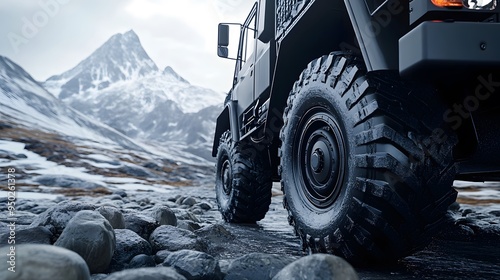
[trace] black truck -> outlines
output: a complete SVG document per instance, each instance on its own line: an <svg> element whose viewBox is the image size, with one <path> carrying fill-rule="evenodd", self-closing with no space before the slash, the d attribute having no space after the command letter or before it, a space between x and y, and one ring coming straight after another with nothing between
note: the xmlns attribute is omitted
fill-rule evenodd
<svg viewBox="0 0 500 280"><path fill-rule="evenodd" d="M382 262L396 259L409 254L427 243L447 219L447 210L458 198L452 182L457 179L473 181L498 180L500 176L500 9L495 0L261 0L255 3L243 24L218 24L218 56L236 60L233 84L217 121L213 150L216 161L216 194L219 209L225 221L235 223L253 223L263 218L270 207L272 182L281 182L289 222L301 240L304 250L336 254L354 262ZM235 27L240 38L229 37Z"/></svg>

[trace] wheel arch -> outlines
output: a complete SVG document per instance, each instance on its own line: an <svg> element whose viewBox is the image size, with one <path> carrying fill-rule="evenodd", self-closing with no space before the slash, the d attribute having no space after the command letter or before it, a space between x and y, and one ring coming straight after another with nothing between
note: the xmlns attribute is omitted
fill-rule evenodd
<svg viewBox="0 0 500 280"><path fill-rule="evenodd" d="M212 156L216 158L221 136L222 136L225 131L229 130L231 131L232 139L235 143L239 141L238 120L236 112L236 101L229 101L225 106L224 110L220 113L217 119L212 150Z"/></svg>

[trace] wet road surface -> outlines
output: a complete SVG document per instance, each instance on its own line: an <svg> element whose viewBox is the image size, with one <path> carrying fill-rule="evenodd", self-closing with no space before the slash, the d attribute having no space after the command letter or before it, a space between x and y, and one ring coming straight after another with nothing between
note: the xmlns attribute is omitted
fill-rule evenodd
<svg viewBox="0 0 500 280"><path fill-rule="evenodd" d="M470 204L461 204L460 210L454 214L454 221L425 249L401 260L397 263L374 267L355 267L361 279L500 279L500 214L493 209L500 208L500 204L483 203L477 200L467 200ZM216 207L203 216L202 220L214 223L222 224L236 237L237 243L228 244L228 248L221 253L220 258L227 259L238 257L253 252L261 252L273 254L285 254L299 257L304 255L299 242L287 220L287 214L282 205L283 196L277 195L273 197L270 209L265 218L256 225L235 225L224 223ZM213 188L208 187L184 189L180 194L201 197L216 205ZM498 186L489 186L484 192L500 192ZM461 199L469 197L466 188L463 192L459 189ZM473 196L478 194L476 189Z"/></svg>

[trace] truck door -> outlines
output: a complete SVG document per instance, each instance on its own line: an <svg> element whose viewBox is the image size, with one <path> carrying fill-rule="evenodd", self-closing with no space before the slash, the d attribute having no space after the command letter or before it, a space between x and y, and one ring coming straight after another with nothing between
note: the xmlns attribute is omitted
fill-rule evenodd
<svg viewBox="0 0 500 280"><path fill-rule="evenodd" d="M238 113L241 114L254 100L255 78L255 61L256 29L256 9L253 9L242 28L241 34L242 38L240 42L241 63L239 66L239 73L236 75L237 79L236 84L233 90L233 100L238 100Z"/></svg>

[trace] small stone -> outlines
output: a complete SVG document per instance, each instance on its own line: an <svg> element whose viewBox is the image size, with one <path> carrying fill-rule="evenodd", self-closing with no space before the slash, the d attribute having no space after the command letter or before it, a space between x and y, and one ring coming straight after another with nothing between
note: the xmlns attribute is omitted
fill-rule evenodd
<svg viewBox="0 0 500 280"><path fill-rule="evenodd" d="M120 270L126 267L126 266L132 259L134 257L141 254L150 255L152 254L152 249L150 244L136 233L130 230L126 229L115 229L116 243L116 247L115 252L112 258L112 270Z"/></svg>
<svg viewBox="0 0 500 280"><path fill-rule="evenodd" d="M167 206L155 206L153 209L153 216L157 222L161 225L168 225L177 226L177 218L173 211Z"/></svg>
<svg viewBox="0 0 500 280"><path fill-rule="evenodd" d="M221 274L219 266L217 261L211 256L205 253L189 250L182 250L170 254L164 261L163 266L169 266L175 268L177 272L184 276L189 280L193 280L214 279L220 278Z"/></svg>
<svg viewBox="0 0 500 280"><path fill-rule="evenodd" d="M16 245L15 257L15 273L8 271L11 266L7 261L0 261L0 278L3 280L31 280L35 279L40 280L90 280L90 275L89 270L84 260L75 252L59 247L49 245L33 244ZM0 256L6 256L10 253L10 246L0 248Z"/></svg>
<svg viewBox="0 0 500 280"><path fill-rule="evenodd" d="M184 200L186 197L180 196L178 196L175 202L177 204L181 205Z"/></svg>
<svg viewBox="0 0 500 280"><path fill-rule="evenodd" d="M295 260L294 258L287 256L282 256L260 253L251 253L233 260L228 269L227 274L224 279L227 280L252 279L267 280L271 279L283 268ZM323 278L327 280L332 278ZM342 278L334 278L337 279L344 279Z"/></svg>
<svg viewBox="0 0 500 280"><path fill-rule="evenodd" d="M113 194L121 196L123 198L127 197L127 193L125 191L121 190L116 190L118 191L114 191Z"/></svg>
<svg viewBox="0 0 500 280"><path fill-rule="evenodd" d="M209 204L205 202L202 202L195 205L206 211L213 209L211 208L213 207Z"/></svg>
<svg viewBox="0 0 500 280"><path fill-rule="evenodd" d="M125 227L125 222L124 217L122 213L118 208L106 206L101 206L103 207L98 208L98 212L108 220L111 225L114 229L124 229Z"/></svg>
<svg viewBox="0 0 500 280"><path fill-rule="evenodd" d="M313 255L309 255L291 263L284 268L271 279L276 280L298 280L307 279L312 280L335 279L355 280L360 279L352 266L347 262L341 258L336 256L325 254L315 254Z"/></svg>
<svg viewBox="0 0 500 280"><path fill-rule="evenodd" d="M109 222L101 215L94 211L84 210L76 214L70 221L54 245L71 250L79 254L86 262L92 274L104 272L108 268L115 250L115 234Z"/></svg>
<svg viewBox="0 0 500 280"><path fill-rule="evenodd" d="M98 207L87 203L67 201L63 201L63 202L51 207L41 214L31 223L31 227L43 226L49 229L56 237L60 235L70 220L79 212L83 210L94 210Z"/></svg>
<svg viewBox="0 0 500 280"><path fill-rule="evenodd" d="M183 205L190 206L190 207L195 205L197 202L195 198L191 197L188 197L184 199L181 204Z"/></svg>
<svg viewBox="0 0 500 280"><path fill-rule="evenodd" d="M156 253L155 258L156 263L159 264L163 263L164 261L172 252L168 250L161 250Z"/></svg>
<svg viewBox="0 0 500 280"><path fill-rule="evenodd" d="M21 244L45 244L50 245L52 244L53 234L47 228L43 227L33 227L35 228L19 229L15 229L15 239L16 245ZM0 236L0 244L8 244L8 239L10 235L10 231Z"/></svg>
<svg viewBox="0 0 500 280"><path fill-rule="evenodd" d="M190 220L197 223L201 223L201 222L193 213L189 211L184 210L178 214L177 215L178 220Z"/></svg>
<svg viewBox="0 0 500 280"><path fill-rule="evenodd" d="M151 234L158 226L157 222L151 217L139 214L125 214L124 216L126 228L131 230L136 233L144 239L148 240Z"/></svg>
<svg viewBox="0 0 500 280"><path fill-rule="evenodd" d="M128 266L129 269L134 269L148 267L155 267L156 265L156 263L153 257L148 255L142 254L134 257L133 257Z"/></svg>
<svg viewBox="0 0 500 280"><path fill-rule="evenodd" d="M204 248L203 243L199 241L196 235L191 232L187 230L180 229L173 226L165 225L157 228L151 235L149 240L154 252L162 250L176 251L184 249L203 251L202 249Z"/></svg>
<svg viewBox="0 0 500 280"><path fill-rule="evenodd" d="M135 280L139 279L156 280L187 280L185 277L177 273L175 269L168 267L157 267L153 268L149 268L129 269L114 273L104 280Z"/></svg>
<svg viewBox="0 0 500 280"><path fill-rule="evenodd" d="M188 230L193 232L201 228L202 227L198 224L192 221L188 220L182 220L178 222L177 227L183 229Z"/></svg>
<svg viewBox="0 0 500 280"><path fill-rule="evenodd" d="M488 213L497 217L500 217L500 210L492 210L494 211L491 211Z"/></svg>
<svg viewBox="0 0 500 280"><path fill-rule="evenodd" d="M459 211L461 206L460 205L458 202L456 202L452 203L449 207L448 210L455 212L458 212Z"/></svg>

